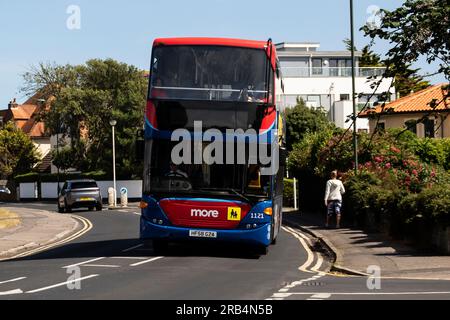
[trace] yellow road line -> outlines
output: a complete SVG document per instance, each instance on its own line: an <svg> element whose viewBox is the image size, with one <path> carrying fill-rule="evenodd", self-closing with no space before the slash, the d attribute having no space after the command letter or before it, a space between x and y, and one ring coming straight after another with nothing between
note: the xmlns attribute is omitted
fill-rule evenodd
<svg viewBox="0 0 450 320"><path fill-rule="evenodd" d="M80 237L92 229L93 225L89 220L83 217L75 215L71 215L71 217L80 221L83 225L82 229L72 235L68 237L53 243L33 249L16 255L12 257L0 260L1 261L10 260L18 258L25 257L38 253L42 252L61 245L72 241Z"/></svg>

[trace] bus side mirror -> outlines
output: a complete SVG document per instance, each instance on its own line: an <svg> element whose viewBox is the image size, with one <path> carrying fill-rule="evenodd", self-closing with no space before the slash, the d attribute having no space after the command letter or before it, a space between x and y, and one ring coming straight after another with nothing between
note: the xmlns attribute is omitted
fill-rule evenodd
<svg viewBox="0 0 450 320"><path fill-rule="evenodd" d="M142 130L138 130L136 138L135 149L135 154L136 160L142 161L143 159L144 161L145 140L144 139L144 131Z"/></svg>

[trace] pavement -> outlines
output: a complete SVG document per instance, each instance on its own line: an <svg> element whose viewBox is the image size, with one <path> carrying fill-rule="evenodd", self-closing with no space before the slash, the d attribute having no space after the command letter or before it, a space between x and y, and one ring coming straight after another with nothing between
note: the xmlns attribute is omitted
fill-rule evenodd
<svg viewBox="0 0 450 320"><path fill-rule="evenodd" d="M394 240L380 233L368 233L359 229L352 228L328 229L324 227L325 215L291 210L286 211L284 216L285 220L321 240L335 254L335 260L332 270L349 274L367 276L371 266L376 266L380 268L382 278L390 277L400 279L421 279L450 280L450 256L442 256L421 252L403 242Z"/></svg>
<svg viewBox="0 0 450 320"><path fill-rule="evenodd" d="M23 208L15 206L10 207L2 206L2 208L17 215L21 222L17 226L10 228L4 228L0 229L0 260L8 259L19 255L29 251L50 245L68 237L77 232L80 227L80 223L75 218L70 215L63 215L45 210L34 208Z"/></svg>

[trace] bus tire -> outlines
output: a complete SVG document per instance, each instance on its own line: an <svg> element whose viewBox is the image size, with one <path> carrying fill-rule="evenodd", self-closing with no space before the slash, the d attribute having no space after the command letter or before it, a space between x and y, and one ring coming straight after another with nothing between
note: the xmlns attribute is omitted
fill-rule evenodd
<svg viewBox="0 0 450 320"><path fill-rule="evenodd" d="M152 241L153 250L156 255L159 255L164 254L167 252L168 248L168 240L156 239Z"/></svg>

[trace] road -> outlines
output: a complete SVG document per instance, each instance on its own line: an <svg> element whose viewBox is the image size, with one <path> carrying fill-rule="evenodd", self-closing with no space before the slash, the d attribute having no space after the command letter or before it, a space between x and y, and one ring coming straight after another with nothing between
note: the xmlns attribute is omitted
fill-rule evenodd
<svg viewBox="0 0 450 320"><path fill-rule="evenodd" d="M89 231L75 240L40 253L10 261L0 262L0 299L119 299L232 300L270 300L399 299L450 299L450 281L381 279L381 288L369 289L367 283L376 284L376 279L338 275L327 273L329 263L321 251L313 251L309 248L314 246L314 240L300 231L287 226L283 228L276 245L272 246L267 256L254 255L247 248L234 244L177 244L171 246L166 257L154 256L152 248L144 247L138 238L139 212L136 208L122 210L95 212L75 211L74 214L88 219L93 226ZM24 206L54 211L54 206L46 204L20 204Z"/></svg>

